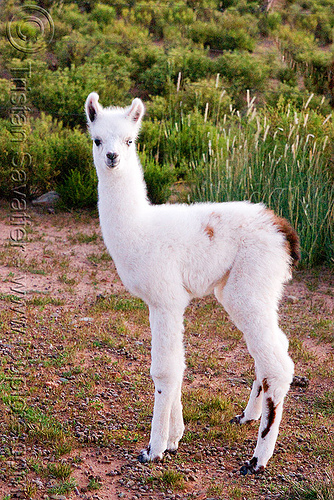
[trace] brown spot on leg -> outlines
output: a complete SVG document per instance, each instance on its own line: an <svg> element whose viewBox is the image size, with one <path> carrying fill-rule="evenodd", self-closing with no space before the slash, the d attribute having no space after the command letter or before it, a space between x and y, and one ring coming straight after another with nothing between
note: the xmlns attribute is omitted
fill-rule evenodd
<svg viewBox="0 0 334 500"><path fill-rule="evenodd" d="M262 391L262 386L259 386L257 396L256 395L257 399L260 395Z"/></svg>
<svg viewBox="0 0 334 500"><path fill-rule="evenodd" d="M268 378L264 378L262 383L264 392L267 392L269 389L269 385L267 379Z"/></svg>
<svg viewBox="0 0 334 500"><path fill-rule="evenodd" d="M268 434L275 420L276 416L276 410L277 406L275 407L272 399L268 397L267 402L268 411L267 420L267 424L266 428L262 431L261 436L263 438Z"/></svg>
<svg viewBox="0 0 334 500"><path fill-rule="evenodd" d="M213 227L208 224L205 228L204 230L208 236L211 241L214 237L214 233L215 235Z"/></svg>
<svg viewBox="0 0 334 500"><path fill-rule="evenodd" d="M230 275L231 270L229 269L223 276L219 282L218 282L216 286L219 286L221 291L224 288Z"/></svg>

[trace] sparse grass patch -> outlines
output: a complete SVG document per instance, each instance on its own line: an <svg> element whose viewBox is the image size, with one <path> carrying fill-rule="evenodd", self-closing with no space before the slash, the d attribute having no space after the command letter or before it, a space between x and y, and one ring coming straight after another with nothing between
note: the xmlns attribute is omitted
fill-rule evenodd
<svg viewBox="0 0 334 500"><path fill-rule="evenodd" d="M168 469L162 472L155 472L152 476L148 477L147 482L161 487L166 490L168 489L177 490L183 490L185 485L185 479L184 475L180 472L176 471L172 469Z"/></svg>
<svg viewBox="0 0 334 500"><path fill-rule="evenodd" d="M102 263L108 263L112 261L112 259L110 255L105 251L102 252L98 254L92 253L91 254L87 256L87 260L92 263L92 264L97 266L98 265Z"/></svg>
<svg viewBox="0 0 334 500"><path fill-rule="evenodd" d="M37 306L41 306L43 307L47 305L60 306L64 305L65 303L64 299L55 298L48 294L42 295L37 295L30 299L27 299L26 304L27 302L27 305Z"/></svg>
<svg viewBox="0 0 334 500"><path fill-rule="evenodd" d="M246 498L245 495L245 489L238 486L228 486L228 493L225 492L226 485L225 484L215 483L209 488L207 493L210 495L214 495L219 497L222 495L230 500L237 500ZM247 500L251 500L255 497L248 491L247 492Z"/></svg>
<svg viewBox="0 0 334 500"><path fill-rule="evenodd" d="M64 480L69 478L72 473L73 469L72 469L71 465L64 463L60 463L56 464L48 464L48 472L50 476L55 478Z"/></svg>
<svg viewBox="0 0 334 500"><path fill-rule="evenodd" d="M292 487L288 494L281 497L279 499L286 500L334 500L334 483L332 479L327 482L314 482L311 484L305 482L301 484L296 482Z"/></svg>
<svg viewBox="0 0 334 500"><path fill-rule="evenodd" d="M126 297L119 295L112 294L106 297L102 297L98 298L92 309L93 312L101 312L111 310L128 312L126 311L145 310L148 308L143 301L135 297Z"/></svg>
<svg viewBox="0 0 334 500"><path fill-rule="evenodd" d="M48 489L48 490L49 495L62 495L67 494L74 490L76 488L77 484L75 479L74 478L70 478L70 479L65 480L55 485Z"/></svg>
<svg viewBox="0 0 334 500"><path fill-rule="evenodd" d="M74 235L69 235L68 238L71 243L85 244L90 243L94 243L98 241L99 236L96 232L90 233L92 234L87 234L80 232Z"/></svg>
<svg viewBox="0 0 334 500"><path fill-rule="evenodd" d="M311 352L306 349L305 348L302 341L300 339L294 338L292 339L291 339L289 344L292 354L294 361L301 360L305 362L307 362L314 361L315 357Z"/></svg>
<svg viewBox="0 0 334 500"><path fill-rule="evenodd" d="M34 498L38 490L37 485L32 482L31 480L27 480L24 484L23 489L24 493L26 496L26 498Z"/></svg>
<svg viewBox="0 0 334 500"><path fill-rule="evenodd" d="M310 337L317 339L319 343L323 342L334 343L334 337L333 333L334 327L334 322L330 319L326 319L322 318L315 323L312 327L310 331Z"/></svg>
<svg viewBox="0 0 334 500"><path fill-rule="evenodd" d="M334 415L334 391L327 391L329 392L325 392L322 396L317 396L314 403L314 407L316 411L320 412L324 415Z"/></svg>
<svg viewBox="0 0 334 500"><path fill-rule="evenodd" d="M75 278L68 278L66 274L64 273L58 277L58 281L61 283L72 286L76 284L77 282Z"/></svg>
<svg viewBox="0 0 334 500"><path fill-rule="evenodd" d="M65 448L68 452L71 441L71 437L68 431L64 428L62 424L52 416L42 412L40 409L34 407L30 407L20 400L20 406L18 406L18 399L11 396L3 396L3 401L12 408L14 403L16 406L16 410L12 419L10 426L11 431L19 435L26 433L30 441L35 441L51 447L58 450L62 444Z"/></svg>
<svg viewBox="0 0 334 500"><path fill-rule="evenodd" d="M102 480L100 476L90 476L89 481L87 488L90 491L92 491L100 489L102 485Z"/></svg>
<svg viewBox="0 0 334 500"><path fill-rule="evenodd" d="M195 422L208 423L212 425L219 425L226 421L229 421L232 416L233 410L233 406L230 400L225 398L221 395L211 395L208 391L200 390L192 390L184 394L183 403L184 418L187 423L193 421Z"/></svg>

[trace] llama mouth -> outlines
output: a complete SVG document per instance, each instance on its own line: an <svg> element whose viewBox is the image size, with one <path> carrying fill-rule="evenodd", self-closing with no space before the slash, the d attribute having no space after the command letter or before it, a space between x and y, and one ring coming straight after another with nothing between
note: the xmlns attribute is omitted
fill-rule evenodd
<svg viewBox="0 0 334 500"><path fill-rule="evenodd" d="M106 164L108 168L112 169L118 166L120 162L116 160L117 161L107 160L106 159Z"/></svg>

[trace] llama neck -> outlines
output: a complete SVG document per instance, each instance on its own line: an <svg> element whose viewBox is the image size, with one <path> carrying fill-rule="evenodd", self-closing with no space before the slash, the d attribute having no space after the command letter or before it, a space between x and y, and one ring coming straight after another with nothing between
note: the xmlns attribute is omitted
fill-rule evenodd
<svg viewBox="0 0 334 500"><path fill-rule="evenodd" d="M147 198L146 186L144 181L142 168L136 154L129 165L121 166L119 172L104 172L99 175L98 191L99 195L99 208L101 223L106 220L109 224L112 223L116 230L120 226L124 228L127 226L136 226L143 212L149 205Z"/></svg>

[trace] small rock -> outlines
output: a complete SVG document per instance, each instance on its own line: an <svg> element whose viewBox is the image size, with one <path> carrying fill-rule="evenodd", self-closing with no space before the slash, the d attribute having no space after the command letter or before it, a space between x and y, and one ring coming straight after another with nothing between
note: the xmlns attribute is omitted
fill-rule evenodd
<svg viewBox="0 0 334 500"><path fill-rule="evenodd" d="M310 382L308 378L303 376L294 376L291 385L291 387L299 387L306 388L308 387Z"/></svg>
<svg viewBox="0 0 334 500"><path fill-rule="evenodd" d="M38 488L42 488L44 487L43 482L39 479L38 478L35 480L32 481L37 485Z"/></svg>
<svg viewBox="0 0 334 500"><path fill-rule="evenodd" d="M60 198L60 195L55 191L51 191L49 192L44 194L32 201L33 206L34 205L41 206L50 206L55 205Z"/></svg>
<svg viewBox="0 0 334 500"><path fill-rule="evenodd" d="M296 296L290 295L286 297L287 302L291 304L295 304L299 302L299 300Z"/></svg>
<svg viewBox="0 0 334 500"><path fill-rule="evenodd" d="M94 319L90 317L84 317L79 319L81 320L79 321L90 322L94 321Z"/></svg>

